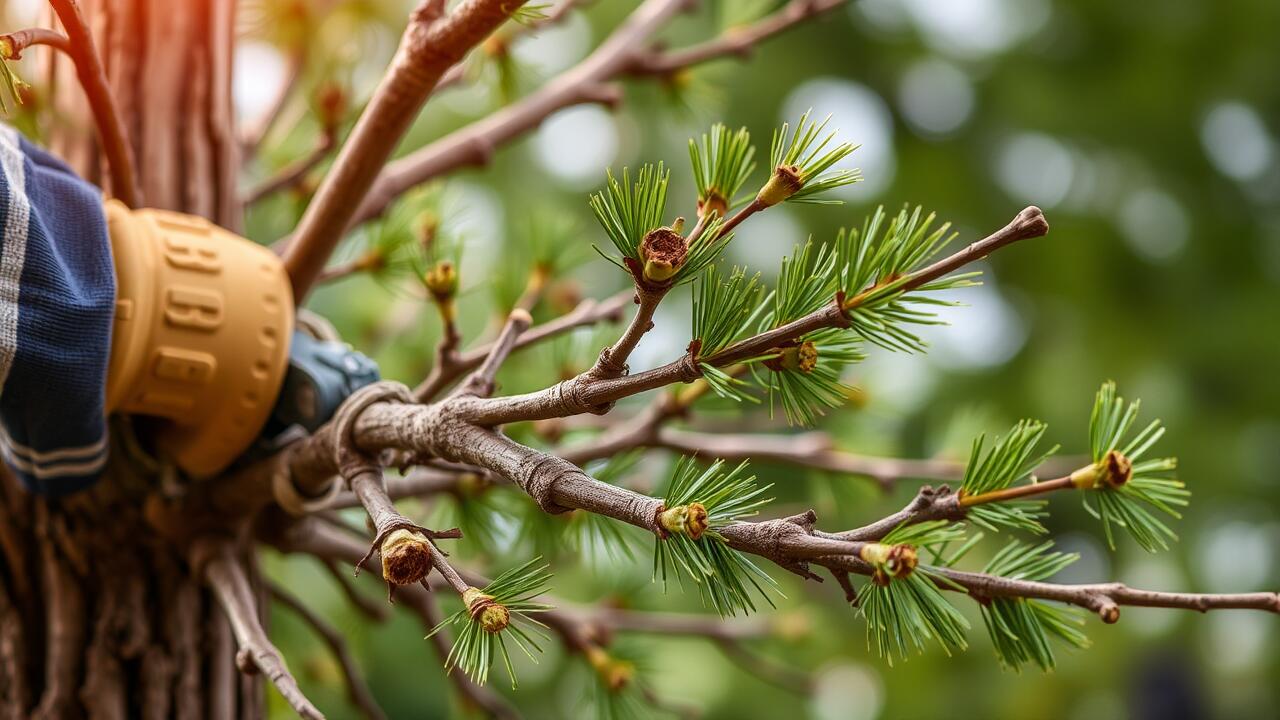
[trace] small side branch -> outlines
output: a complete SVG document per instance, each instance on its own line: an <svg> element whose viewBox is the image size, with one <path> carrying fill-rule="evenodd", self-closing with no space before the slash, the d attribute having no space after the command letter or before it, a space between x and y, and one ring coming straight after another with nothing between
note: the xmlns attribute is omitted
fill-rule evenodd
<svg viewBox="0 0 1280 720"><path fill-rule="evenodd" d="M415 9L392 64L304 214L284 254L284 262L292 283L294 301L301 306L377 175L392 154L442 75L510 16L525 0L465 0L446 14L443 3L426 0Z"/></svg>
<svg viewBox="0 0 1280 720"><path fill-rule="evenodd" d="M67 54L71 54L70 42L67 36L56 31L44 28L28 28L0 35L0 58L7 60L17 60L21 59L23 51L31 46L40 45L48 46Z"/></svg>
<svg viewBox="0 0 1280 720"><path fill-rule="evenodd" d="M317 633L329 648L341 668L346 685L349 700L370 720L383 720L387 717L376 701L360 673L343 637L335 628L305 605L297 598L272 582L268 588L273 598L293 612Z"/></svg>
<svg viewBox="0 0 1280 720"><path fill-rule="evenodd" d="M631 296L631 291L624 291L602 301L584 300L571 312L532 328L520 334L512 346L512 351L542 342L577 328L596 324L605 320L616 322L621 318L622 309ZM487 343L459 355L447 367L440 362L439 352L436 364L426 379L414 389L414 395L418 402L428 402L464 372L477 368L487 358L495 343Z"/></svg>
<svg viewBox="0 0 1280 720"><path fill-rule="evenodd" d="M97 126L109 167L112 193L128 207L137 207L141 201L132 153L114 97L106 77L92 34L76 0L49 0L67 33L69 52L74 61L76 71Z"/></svg>
<svg viewBox="0 0 1280 720"><path fill-rule="evenodd" d="M336 145L336 134L326 131L322 135L315 147L306 155L291 162L274 175L249 191L244 198L244 205L250 206L275 193L295 186L325 159ZM323 276L322 280L328 280L333 278Z"/></svg>
<svg viewBox="0 0 1280 720"><path fill-rule="evenodd" d="M503 328L481 365L458 390L457 395L489 396L494 392L496 374L514 348L519 337L530 326L532 319L528 311L520 308L511 311Z"/></svg>
<svg viewBox="0 0 1280 720"><path fill-rule="evenodd" d="M239 649L236 655L236 663L241 672L248 674L261 673L268 677L288 703L300 716L309 720L323 720L324 716L302 693L279 652L270 641L260 624L256 601L244 566L236 556L231 541L223 538L205 538L193 545L192 563L202 574L230 622Z"/></svg>
<svg viewBox="0 0 1280 720"><path fill-rule="evenodd" d="M822 432L812 432L795 435L718 434L661 428L653 445L688 454L697 454L729 460L751 459L763 462L777 462L842 474L866 476L887 490L903 479L959 479L964 473L964 464L943 460L920 460L864 456L835 449L830 436Z"/></svg>

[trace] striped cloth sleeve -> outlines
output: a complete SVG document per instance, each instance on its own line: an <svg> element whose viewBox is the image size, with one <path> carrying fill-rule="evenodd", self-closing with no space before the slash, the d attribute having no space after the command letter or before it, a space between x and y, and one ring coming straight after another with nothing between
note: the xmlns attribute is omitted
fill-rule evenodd
<svg viewBox="0 0 1280 720"><path fill-rule="evenodd" d="M106 461L105 387L114 309L115 276L100 192L46 152L31 144L10 126L0 123L0 436L0 455L29 490L44 495L61 495L87 487L97 479Z"/></svg>

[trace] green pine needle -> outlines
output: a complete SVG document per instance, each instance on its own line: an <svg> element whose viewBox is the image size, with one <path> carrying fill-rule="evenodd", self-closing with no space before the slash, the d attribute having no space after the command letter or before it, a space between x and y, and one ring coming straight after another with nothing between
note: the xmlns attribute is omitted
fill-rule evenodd
<svg viewBox="0 0 1280 720"><path fill-rule="evenodd" d="M701 278L694 290L692 305L693 309L692 330L694 339L701 341L699 353L704 357L712 355L741 339L750 335L768 306L769 297L758 273L748 278L745 269L734 266L726 280L720 267L713 265Z"/></svg>
<svg viewBox="0 0 1280 720"><path fill-rule="evenodd" d="M1152 510L1174 518L1182 517L1177 508L1188 506L1190 494L1183 483L1174 478L1176 458L1144 458L1165 431L1159 420L1152 421L1126 443L1124 439L1137 421L1139 401L1127 404L1116 393L1115 382L1109 381L1103 384L1096 397L1090 424L1090 446L1094 469L1103 475L1115 452L1132 467L1128 480L1117 485L1099 480L1085 496L1085 508L1103 523L1104 533L1111 548L1115 547L1113 524L1125 528L1139 545L1150 552L1168 548L1169 541L1176 541L1177 535Z"/></svg>
<svg viewBox="0 0 1280 720"><path fill-rule="evenodd" d="M629 169L624 167L620 181L608 171L606 189L590 196L589 205L621 257L613 257L601 252L609 260L626 269L621 260L627 258L640 262L640 246L646 234L663 225L670 171L660 162L657 166L646 164L640 168L633 184Z"/></svg>
<svg viewBox="0 0 1280 720"><path fill-rule="evenodd" d="M698 503L705 509L707 529L698 539L680 532L672 532L665 538L656 538L653 579L661 578L665 592L669 571L683 584L681 570L698 585L702 601L723 616L754 612L756 607L752 591L774 606L767 589L779 592L776 582L746 556L730 548L717 529L752 515L772 499L761 497L771 486L759 487L754 475L748 475L746 461L725 471L725 461L719 460L702 470L692 457L682 457L678 462L664 497L664 507L669 509Z"/></svg>
<svg viewBox="0 0 1280 720"><path fill-rule="evenodd" d="M770 158L772 168L787 167L797 171L802 187L786 200L793 202L820 204L837 204L841 201L820 197L827 191L862 180L858 169L827 171L835 164L853 152L858 147L848 142L831 145L837 132L823 133L830 120L830 114L819 123L811 122L809 110L802 115L793 132L789 132L791 124L785 123L773 133Z"/></svg>
<svg viewBox="0 0 1280 720"><path fill-rule="evenodd" d="M772 327L778 327L813 312L833 301L836 292L837 264L837 251L827 244L815 244L811 238L802 246L796 246L791 256L783 258L778 278L773 311L768 321Z"/></svg>
<svg viewBox="0 0 1280 720"><path fill-rule="evenodd" d="M811 426L830 408L840 407L846 402L853 388L840 381L841 374L848 365L860 362L865 359L860 340L839 329L826 329L801 338L801 344L812 343L817 355L817 361L811 370L787 369L768 370L755 363L750 366L753 377L768 392L770 416L779 405L790 425Z"/></svg>
<svg viewBox="0 0 1280 720"><path fill-rule="evenodd" d="M881 206L865 220L861 230L853 228L841 230L836 239L837 264L841 269L838 285L848 297L859 297L857 307L849 314L854 330L871 342L887 349L908 352L924 352L925 342L906 327L913 325L942 325L934 313L921 309L920 305L953 306L959 303L937 299L926 294L941 290L972 286L979 273L969 272L942 278L908 293L903 292L902 285L911 272L922 267L942 250L957 234L949 233L949 222L933 230L934 214L925 215L919 206L909 212L904 207L891 222Z"/></svg>
<svg viewBox="0 0 1280 720"><path fill-rule="evenodd" d="M1019 598L993 598L981 606L982 616L998 659L1006 668L1018 671L1023 664L1033 662L1046 672L1055 668L1056 660L1050 639L1056 638L1078 648L1086 648L1090 642L1081 629L1084 623L1082 615L1077 609L1035 599ZM1038 581L1046 580L1078 559L1078 554L1050 552L1053 544L1050 540L1033 547L1014 540L1001 550L987 563L984 573L1012 579Z"/></svg>
<svg viewBox="0 0 1280 720"><path fill-rule="evenodd" d="M867 640L869 650L874 643L877 653L892 665L895 657L905 661L913 648L919 654L932 641L937 641L949 656L952 649L963 650L967 648L966 633L970 623L941 593L939 585L960 589L928 565L921 564L904 577L885 577L886 583L869 582L858 590L857 603L867 623ZM907 545L935 552L935 556L951 543L963 539L963 525L946 521L932 521L923 523L900 525L878 542L887 545ZM968 544L948 562L956 560L971 544Z"/></svg>
<svg viewBox="0 0 1280 720"><path fill-rule="evenodd" d="M545 626L531 617L531 614L548 610L551 606L532 601L535 597L546 592L551 575L540 557L503 573L481 590L484 594L492 597L494 602L505 606L510 614L510 622L503 631L495 633L485 630L481 623L473 618L466 607L448 617L430 631L428 638L448 626L453 626L459 630L445 664L447 673L459 668L479 685L487 683L490 668L495 658L500 657L515 689L517 682L507 646L508 638L530 659L537 663L534 651L541 652L539 641L548 638L542 630Z"/></svg>
<svg viewBox="0 0 1280 720"><path fill-rule="evenodd" d="M1043 436L1047 426L1036 420L1022 420L1003 438L998 438L989 451L983 455L984 436L980 436L974 441L961 489L963 495L972 496L1008 488L1032 478L1032 471L1057 450L1057 445L1042 453L1036 454L1036 446ZM1038 534L1046 532L1039 519L1046 516L1044 500L1013 500L987 504L976 505L967 509L967 517L980 526L997 532L1000 527L1019 529Z"/></svg>
<svg viewBox="0 0 1280 720"><path fill-rule="evenodd" d="M725 125L716 123L709 132L689 141L690 156L698 199L699 214L703 213L710 200L710 208L719 212L723 216L725 212L745 202L745 198L738 198L739 192L756 166L753 160L755 149L750 142L750 135L745 127L732 132Z"/></svg>
<svg viewBox="0 0 1280 720"><path fill-rule="evenodd" d="M542 21L547 19L546 11L551 7L551 3L533 4L523 5L510 14L510 20L518 24L528 26L533 26Z"/></svg>

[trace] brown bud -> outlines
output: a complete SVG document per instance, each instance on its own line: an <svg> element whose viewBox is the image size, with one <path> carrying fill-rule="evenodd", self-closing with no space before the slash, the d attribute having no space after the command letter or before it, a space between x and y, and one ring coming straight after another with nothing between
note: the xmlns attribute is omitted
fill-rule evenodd
<svg viewBox="0 0 1280 720"><path fill-rule="evenodd" d="M704 217L711 213L715 213L719 217L724 217L728 209L728 202L720 193L714 190L709 190L707 197L698 201L697 209L700 217Z"/></svg>
<svg viewBox="0 0 1280 720"><path fill-rule="evenodd" d="M646 280L660 283L669 280L686 261L688 250L688 244L685 238L676 230L670 227L662 227L649 232L643 240L640 249L640 257L644 264L643 273Z"/></svg>
<svg viewBox="0 0 1280 720"><path fill-rule="evenodd" d="M316 112L322 127L328 130L332 130L341 124L346 115L348 106L348 96L346 90L340 84L328 82L321 85L316 94L315 101Z"/></svg>
<svg viewBox="0 0 1280 720"><path fill-rule="evenodd" d="M384 579L395 585L407 585L417 582L426 576L431 567L429 540L420 533L405 529L394 530L383 542L380 551Z"/></svg>
<svg viewBox="0 0 1280 720"><path fill-rule="evenodd" d="M1132 461L1116 450L1110 450L1103 459L1102 466L1105 472L1104 477L1104 482L1112 487L1120 487L1129 481L1132 476Z"/></svg>

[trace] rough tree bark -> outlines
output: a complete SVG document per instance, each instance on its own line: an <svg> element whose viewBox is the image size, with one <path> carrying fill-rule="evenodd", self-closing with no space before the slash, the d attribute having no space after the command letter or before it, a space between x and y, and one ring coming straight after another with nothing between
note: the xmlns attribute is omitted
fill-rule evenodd
<svg viewBox="0 0 1280 720"><path fill-rule="evenodd" d="M234 641L225 614L180 552L160 537L145 519L143 494L161 482L160 471L121 443L126 428L115 426L110 474L92 490L63 501L43 501L22 490L6 470L0 486L0 718L233 718L261 716L264 701L262 677L244 679L234 670ZM134 155L143 204L201 215L231 229L239 228L242 214L236 186L239 150L232 111L230 75L236 0L82 0L81 7L92 31ZM60 53L41 53L47 59L39 83L52 91L48 142L85 178L111 190L91 116L71 61ZM266 593L254 562L245 562L251 585ZM51 13L48 27L58 27Z"/></svg>

